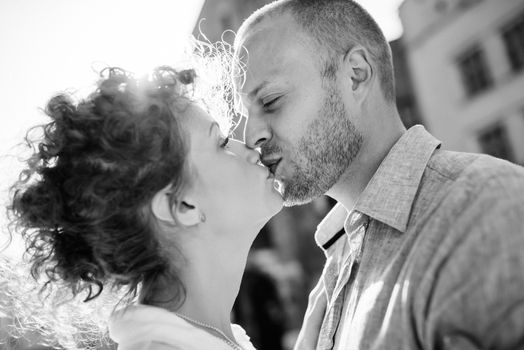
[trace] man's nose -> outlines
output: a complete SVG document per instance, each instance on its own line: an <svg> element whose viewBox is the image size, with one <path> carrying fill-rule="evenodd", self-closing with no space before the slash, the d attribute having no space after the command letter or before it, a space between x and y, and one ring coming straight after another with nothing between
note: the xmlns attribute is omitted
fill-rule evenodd
<svg viewBox="0 0 524 350"><path fill-rule="evenodd" d="M253 149L248 148L245 143L236 140L232 140L230 141L230 145L229 147L232 152L245 159L250 163L255 164L260 160L260 153Z"/></svg>
<svg viewBox="0 0 524 350"><path fill-rule="evenodd" d="M259 148L271 138L271 132L269 126L265 120L259 116L252 114L247 118L244 137L246 144L249 148Z"/></svg>

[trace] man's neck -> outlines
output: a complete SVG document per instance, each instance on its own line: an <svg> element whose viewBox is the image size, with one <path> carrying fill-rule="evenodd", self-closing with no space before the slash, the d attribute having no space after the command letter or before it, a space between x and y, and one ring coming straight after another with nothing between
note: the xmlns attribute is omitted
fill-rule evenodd
<svg viewBox="0 0 524 350"><path fill-rule="evenodd" d="M348 211L353 209L362 193L384 159L388 154L394 145L406 130L398 117L394 118L391 116L393 121L398 119L398 122L385 123L381 128L372 133L365 139L360 151L357 156L335 185L326 194L341 203Z"/></svg>

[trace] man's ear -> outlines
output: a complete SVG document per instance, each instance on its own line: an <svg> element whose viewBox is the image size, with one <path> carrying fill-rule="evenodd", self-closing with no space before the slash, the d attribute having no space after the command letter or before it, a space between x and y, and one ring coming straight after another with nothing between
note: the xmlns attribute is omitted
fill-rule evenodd
<svg viewBox="0 0 524 350"><path fill-rule="evenodd" d="M202 222L203 215L200 211L194 200L188 195L182 195L172 203L170 203L170 197L172 192L171 185L154 194L151 205L153 214L158 220L172 224L172 225L193 226Z"/></svg>
<svg viewBox="0 0 524 350"><path fill-rule="evenodd" d="M369 52L363 46L355 46L346 53L344 57L344 64L347 68L347 72L351 81L351 89L355 97L358 101L362 100L368 94L374 72L370 60Z"/></svg>

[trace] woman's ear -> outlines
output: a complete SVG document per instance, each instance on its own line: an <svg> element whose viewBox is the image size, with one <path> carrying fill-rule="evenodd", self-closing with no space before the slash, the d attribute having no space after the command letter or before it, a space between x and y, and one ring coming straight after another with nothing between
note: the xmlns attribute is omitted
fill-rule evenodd
<svg viewBox="0 0 524 350"><path fill-rule="evenodd" d="M151 207L153 214L158 220L172 224L176 224L175 219L173 215L172 210L170 203L169 196L171 192L171 186L167 186L167 187L156 193L151 202Z"/></svg>
<svg viewBox="0 0 524 350"><path fill-rule="evenodd" d="M205 221L205 216L201 211L194 198L189 193L181 194L173 203L170 199L172 192L171 186L169 186L156 193L151 203L153 215L159 220L175 225L179 224L186 227L193 226Z"/></svg>
<svg viewBox="0 0 524 350"><path fill-rule="evenodd" d="M190 196L182 196L181 200L177 200L175 205L173 207L173 214L177 223L179 223L184 226L188 227L197 225L204 221L205 221L205 217L194 200Z"/></svg>

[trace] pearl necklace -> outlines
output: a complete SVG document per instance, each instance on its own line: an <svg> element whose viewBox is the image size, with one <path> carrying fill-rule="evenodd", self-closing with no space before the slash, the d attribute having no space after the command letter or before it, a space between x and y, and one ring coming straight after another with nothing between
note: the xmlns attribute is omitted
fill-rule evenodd
<svg viewBox="0 0 524 350"><path fill-rule="evenodd" d="M230 346L232 348L236 350L243 350L242 347L232 340L223 332L219 329L206 323L200 322L182 314L174 312L176 313L174 314L185 320L189 322L200 326L213 331L215 332L210 332L211 334L220 339ZM216 335L218 333L220 336Z"/></svg>

